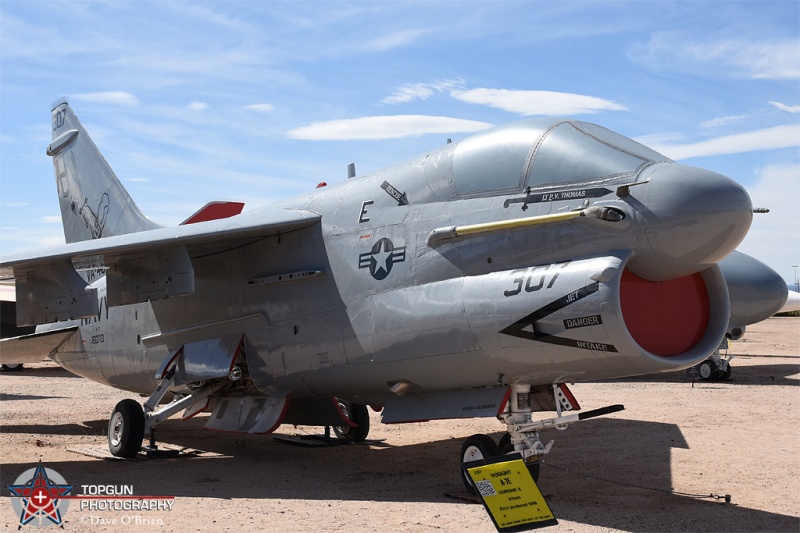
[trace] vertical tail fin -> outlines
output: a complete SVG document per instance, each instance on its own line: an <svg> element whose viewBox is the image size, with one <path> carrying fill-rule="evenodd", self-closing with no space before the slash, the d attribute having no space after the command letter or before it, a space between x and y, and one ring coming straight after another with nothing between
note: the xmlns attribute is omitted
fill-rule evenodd
<svg viewBox="0 0 800 533"><path fill-rule="evenodd" d="M46 150L53 159L65 238L67 243L144 231L161 227L142 213L97 148L66 101L56 102L52 110L52 142Z"/></svg>

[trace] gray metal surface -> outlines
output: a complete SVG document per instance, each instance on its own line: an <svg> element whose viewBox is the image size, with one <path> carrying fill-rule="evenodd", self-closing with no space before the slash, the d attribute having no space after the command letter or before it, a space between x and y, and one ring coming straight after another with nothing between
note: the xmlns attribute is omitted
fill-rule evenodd
<svg viewBox="0 0 800 533"><path fill-rule="evenodd" d="M73 319L80 329L51 356L61 365L77 374L133 392L150 395L156 384L156 372L176 350L223 338L245 338L241 357L244 377L214 396L216 428L261 432L280 419L280 397L336 396L381 407L401 389L408 395L485 388L504 389L513 383L544 384L617 377L684 368L703 360L719 345L730 319L728 292L717 263L733 251L749 229L753 209L744 189L726 176L675 163L638 143L595 125L564 120L532 119L484 132L388 168L234 217L172 228L155 227L138 210L66 104L53 109L56 172L68 245L1 258L0 271L17 277L17 300L46 301L48 271L55 285L67 280L74 294L95 295L96 308L62 306L57 314L21 312L20 323ZM663 318L626 315L622 293L631 274L654 295L660 283L692 279L697 292L702 331L679 352L663 354L644 349L629 325ZM258 420L221 415L221 401L239 402L254 414L257 406L270 406ZM202 363L218 373L231 364L230 349L209 349ZM428 240L435 228L479 226L490 230ZM92 211L71 208L78 189ZM77 284L74 269L87 281Z"/></svg>

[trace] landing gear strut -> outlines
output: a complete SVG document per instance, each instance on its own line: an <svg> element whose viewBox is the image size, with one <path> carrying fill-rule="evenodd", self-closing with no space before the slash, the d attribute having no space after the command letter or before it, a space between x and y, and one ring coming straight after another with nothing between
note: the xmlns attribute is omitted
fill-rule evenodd
<svg viewBox="0 0 800 533"><path fill-rule="evenodd" d="M199 412L209 396L228 386L229 382L221 381L207 385L183 396L177 396L170 404L157 408L173 383L176 365L172 364L162 375L157 387L142 407L136 401L128 399L120 401L112 412L109 422L108 435L109 450L115 457L130 458L136 457L142 448L142 441L145 436L149 437L150 443L149 447L144 448L149 454L158 452L154 436L154 427L182 409L187 409L187 412Z"/></svg>
<svg viewBox="0 0 800 533"><path fill-rule="evenodd" d="M544 455L548 454L554 442L550 441L545 445L539 437L539 431L552 428L563 430L571 423L623 410L624 406L614 405L586 412L571 414L562 414L577 407L571 403L574 399L563 384L553 384L553 391L557 416L553 418L537 421L532 420L530 385L512 384L507 409L500 417L507 427L507 431L496 445L488 435L477 434L466 439L462 447L461 456L461 464L510 454L520 454L525 462L534 480L538 480L540 468L540 461ZM476 494L476 490L462 468L462 479L467 490Z"/></svg>

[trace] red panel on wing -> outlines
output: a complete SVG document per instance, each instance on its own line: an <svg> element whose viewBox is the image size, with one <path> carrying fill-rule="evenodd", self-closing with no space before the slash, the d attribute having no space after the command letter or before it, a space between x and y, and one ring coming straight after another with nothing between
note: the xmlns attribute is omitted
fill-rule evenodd
<svg viewBox="0 0 800 533"><path fill-rule="evenodd" d="M620 288L621 307L625 323L634 340L644 349L654 354L667 357L681 354L689 350L701 340L708 327L710 313L709 296L702 276L698 273L673 280L662 282L651 282L640 278L627 269L623 272Z"/></svg>
<svg viewBox="0 0 800 533"><path fill-rule="evenodd" d="M223 219L232 217L241 213L245 204L240 202L214 201L216 202L210 202L183 222L180 225L184 225L213 220Z"/></svg>

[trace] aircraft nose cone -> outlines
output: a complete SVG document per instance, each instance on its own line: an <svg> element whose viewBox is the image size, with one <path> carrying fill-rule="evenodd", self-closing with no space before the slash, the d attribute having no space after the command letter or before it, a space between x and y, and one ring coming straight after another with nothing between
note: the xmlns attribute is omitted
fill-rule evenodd
<svg viewBox="0 0 800 533"><path fill-rule="evenodd" d="M770 267L754 258L740 252L735 251L719 263L728 287L731 313L731 325L744 326L764 320L780 310L786 302L788 297L788 290L784 279Z"/></svg>
<svg viewBox="0 0 800 533"><path fill-rule="evenodd" d="M662 281L698 272L719 261L734 250L746 235L752 220L752 206L749 196L742 186L725 176L708 170L676 164L665 164L654 167L649 176L649 183L644 185L638 209L643 220L646 244L641 242L637 253L639 261L633 260L631 266L636 274L652 281Z"/></svg>

